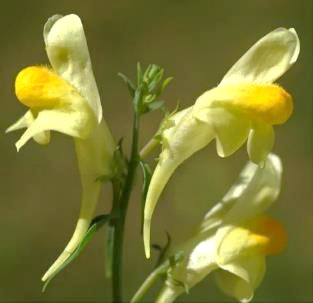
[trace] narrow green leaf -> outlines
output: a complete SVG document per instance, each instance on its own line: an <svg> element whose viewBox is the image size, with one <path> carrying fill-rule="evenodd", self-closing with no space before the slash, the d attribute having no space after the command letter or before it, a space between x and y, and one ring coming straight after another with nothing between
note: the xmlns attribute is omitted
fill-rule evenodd
<svg viewBox="0 0 313 303"><path fill-rule="evenodd" d="M106 223L107 223L110 218L110 215L101 215L96 217L95 217L91 223L89 228L84 238L80 244L77 248L66 260L58 269L58 270L54 272L52 276L46 281L45 282L42 289L42 293L46 291L47 287L54 278L66 267L71 263L79 256L98 230Z"/></svg>
<svg viewBox="0 0 313 303"><path fill-rule="evenodd" d="M152 64L149 64L143 75L143 82L148 83L149 83L150 76L150 72L153 66Z"/></svg>
<svg viewBox="0 0 313 303"><path fill-rule="evenodd" d="M161 68L158 72L154 74L152 79L151 77L151 80L148 86L148 88L149 92L153 92L157 87L159 84L159 83L163 77L164 73L164 69Z"/></svg>
<svg viewBox="0 0 313 303"><path fill-rule="evenodd" d="M151 67L150 71L149 69L148 77L151 81L152 80L161 72L162 68L159 66L155 64L152 64Z"/></svg>
<svg viewBox="0 0 313 303"><path fill-rule="evenodd" d="M147 106L149 112L155 111L160 109L162 109L160 110L165 109L165 102L162 100L158 100L160 101L156 101L149 104Z"/></svg>
<svg viewBox="0 0 313 303"><path fill-rule="evenodd" d="M137 64L137 86L140 86L142 82L143 78L143 76L141 64L139 61Z"/></svg>
<svg viewBox="0 0 313 303"><path fill-rule="evenodd" d="M169 77L165 79L162 84L160 90L160 94L165 90L172 81L174 78L175 77Z"/></svg>
<svg viewBox="0 0 313 303"><path fill-rule="evenodd" d="M125 75L122 73L118 73L118 76L122 78L125 83L126 83L130 94L132 98L134 97L135 93L135 87L131 80Z"/></svg>
<svg viewBox="0 0 313 303"><path fill-rule="evenodd" d="M111 169L113 176L111 179L113 181L117 181L121 184L123 183L127 173L127 160L124 154L122 146L123 138L122 139L121 138L116 146L113 157L113 160L111 164Z"/></svg>
<svg viewBox="0 0 313 303"><path fill-rule="evenodd" d="M163 247L157 244L153 244L152 247L157 250L159 251L159 256L157 261L155 267L157 267L163 262L167 252L168 252L169 248L171 244L171 238L168 232L166 232L167 240L166 244Z"/></svg>

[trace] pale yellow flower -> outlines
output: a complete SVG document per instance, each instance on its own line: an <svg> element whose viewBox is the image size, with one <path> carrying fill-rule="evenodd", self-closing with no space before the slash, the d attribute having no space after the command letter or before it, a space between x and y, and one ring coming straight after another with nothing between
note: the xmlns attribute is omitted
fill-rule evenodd
<svg viewBox="0 0 313 303"><path fill-rule="evenodd" d="M78 246L85 234L92 219L101 188L101 183L96 181L97 177L111 174L111 165L115 144L113 137L106 123L102 117L102 109L98 90L94 77L85 35L80 18L74 14L65 16L56 15L49 18L44 27L44 38L47 54L52 67L36 66L25 67L18 75L15 82L15 89L18 100L29 108L25 115L9 128L7 132L13 131L23 128L27 129L16 144L17 151L31 138L42 145L50 142L50 130L57 131L73 137L74 141L81 179L82 189L81 208L76 228L72 237L63 252L43 277L43 281L48 279Z"/></svg>
<svg viewBox="0 0 313 303"><path fill-rule="evenodd" d="M151 220L155 207L162 192L169 179L179 165L193 154L207 145L214 139L216 140L217 154L222 157L229 156L237 150L247 141L247 148L250 159L254 162L263 165L267 154L271 151L274 141L273 125L285 123L293 111L293 99L282 87L272 83L286 72L297 60L300 49L299 39L294 29L278 28L265 36L252 46L226 74L218 86L204 93L196 100L195 104L170 118L173 126L167 129L162 133L163 147L158 164L153 174L147 196L145 208L144 233L144 241L146 256L150 257L150 230Z"/></svg>
<svg viewBox="0 0 313 303"><path fill-rule="evenodd" d="M271 153L266 160L265 169L253 163L248 163L241 173L237 182L228 192L221 201L209 211L193 236L174 250L170 255L181 254L182 260L169 268L165 284L158 297L157 303L171 303L180 295L201 281L211 273L215 276L217 284L226 294L235 298L241 302L250 302L254 295L254 291L262 282L265 272L265 260L267 256L280 253L286 247L287 235L282 224L264 213L277 198L280 190L282 169L280 159Z"/></svg>

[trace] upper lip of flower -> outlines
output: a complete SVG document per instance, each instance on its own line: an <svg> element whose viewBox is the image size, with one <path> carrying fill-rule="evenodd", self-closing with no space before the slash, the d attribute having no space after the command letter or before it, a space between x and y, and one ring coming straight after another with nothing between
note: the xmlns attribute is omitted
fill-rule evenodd
<svg viewBox="0 0 313 303"><path fill-rule="evenodd" d="M219 85L235 84L243 82L258 83L272 83L285 73L297 60L300 50L300 41L294 28L287 29L285 28L277 28L259 40L237 61L225 75Z"/></svg>
<svg viewBox="0 0 313 303"><path fill-rule="evenodd" d="M44 27L44 39L46 46L46 51L52 67L60 76L71 84L86 100L86 101L94 113L99 124L102 119L102 108L99 94L93 72L86 39L81 21L77 15L72 14L65 17L59 15L55 15L49 18ZM64 27L69 30L64 31Z"/></svg>

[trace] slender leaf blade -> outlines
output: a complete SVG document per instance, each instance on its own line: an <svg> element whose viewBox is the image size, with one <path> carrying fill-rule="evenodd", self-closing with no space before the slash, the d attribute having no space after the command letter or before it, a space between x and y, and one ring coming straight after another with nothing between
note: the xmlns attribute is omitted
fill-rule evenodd
<svg viewBox="0 0 313 303"><path fill-rule="evenodd" d="M45 282L42 289L42 292L46 292L45 291L52 280L66 267L71 263L79 256L98 230L106 223L107 223L110 218L110 215L100 215L102 216L95 217L91 223L89 228L84 238L80 244L77 248L66 260L58 269L58 270L53 273L50 278L46 281Z"/></svg>

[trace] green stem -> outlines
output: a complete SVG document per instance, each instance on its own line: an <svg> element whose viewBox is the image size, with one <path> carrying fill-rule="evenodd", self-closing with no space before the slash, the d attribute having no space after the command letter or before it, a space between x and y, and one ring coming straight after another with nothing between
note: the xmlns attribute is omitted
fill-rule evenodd
<svg viewBox="0 0 313 303"><path fill-rule="evenodd" d="M131 155L128 165L128 170L125 183L123 187L121 197L118 203L114 204L112 212L119 214L114 221L113 250L112 277L112 288L113 302L118 303L122 302L122 270L123 250L124 228L128 205L132 189L137 168L139 164L139 153L138 151L140 115L136 112L134 113Z"/></svg>
<svg viewBox="0 0 313 303"><path fill-rule="evenodd" d="M160 143L160 142L153 137L141 150L140 153L140 158L144 160L157 148Z"/></svg>
<svg viewBox="0 0 313 303"><path fill-rule="evenodd" d="M139 303L148 291L165 272L166 274L166 272L170 265L169 262L165 262L155 269L146 279L137 291L131 300L130 303Z"/></svg>

